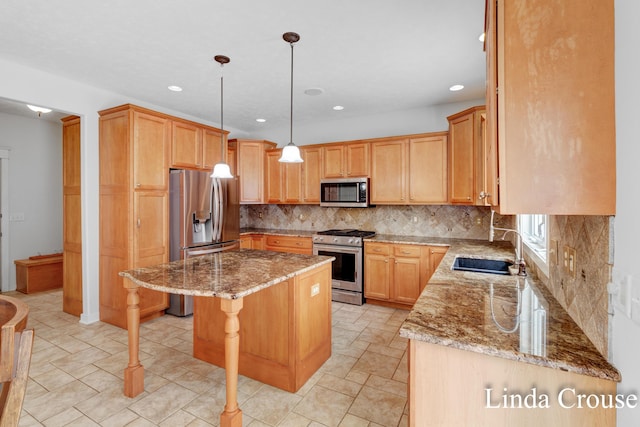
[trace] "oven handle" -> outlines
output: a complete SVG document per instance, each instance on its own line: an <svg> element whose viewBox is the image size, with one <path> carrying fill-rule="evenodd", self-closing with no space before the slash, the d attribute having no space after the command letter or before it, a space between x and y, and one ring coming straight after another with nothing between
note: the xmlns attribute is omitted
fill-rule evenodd
<svg viewBox="0 0 640 427"><path fill-rule="evenodd" d="M359 255L357 254L362 253L362 247L350 247L337 245L317 244L313 243L313 254L316 255L318 254L318 251L324 251L340 253L345 253Z"/></svg>

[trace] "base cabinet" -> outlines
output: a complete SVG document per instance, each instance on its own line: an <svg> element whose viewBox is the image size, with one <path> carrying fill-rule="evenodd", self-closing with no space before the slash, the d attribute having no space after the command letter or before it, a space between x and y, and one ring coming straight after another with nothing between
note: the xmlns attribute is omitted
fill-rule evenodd
<svg viewBox="0 0 640 427"><path fill-rule="evenodd" d="M579 393L616 395L616 382L565 371L415 340L409 340L409 427L441 426L512 426L525 427L550 426L582 426L614 427L616 423L616 409L596 408L583 407L563 408L559 401L559 392L566 388L574 389ZM506 394L509 403L509 394L532 394L532 388L536 388L539 403L542 393L548 396L549 407L525 408L512 408L503 406L502 396ZM566 407L576 403L576 399L570 392L562 396Z"/></svg>
<svg viewBox="0 0 640 427"><path fill-rule="evenodd" d="M446 252L447 248L434 246L422 245L396 244L377 242L365 242L364 257L364 293L368 303L374 303L403 308L411 307L418 298Z"/></svg>
<svg viewBox="0 0 640 427"><path fill-rule="evenodd" d="M263 249L281 252L286 252L312 255L313 250L311 237L288 236L274 235L266 235L264 241L265 245Z"/></svg>
<svg viewBox="0 0 640 427"><path fill-rule="evenodd" d="M296 392L320 367L331 356L331 265L324 265L293 278L245 297L239 315L240 333L239 374L243 375L290 392ZM224 325L225 317L220 308L219 298L194 297L194 357L224 368Z"/></svg>

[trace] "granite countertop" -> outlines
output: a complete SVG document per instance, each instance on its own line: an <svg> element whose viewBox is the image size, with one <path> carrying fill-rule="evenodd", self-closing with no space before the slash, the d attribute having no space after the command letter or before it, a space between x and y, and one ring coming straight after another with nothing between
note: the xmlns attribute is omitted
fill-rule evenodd
<svg viewBox="0 0 640 427"><path fill-rule="evenodd" d="M621 381L620 374L598 351L588 338L542 283L534 276L521 277L459 271L450 269L456 256L510 260L514 259L513 247L509 242L421 237L379 235L364 240L404 244L446 245L450 248L400 329L400 335L407 338L456 348L615 381Z"/></svg>
<svg viewBox="0 0 640 427"><path fill-rule="evenodd" d="M214 296L226 299L234 299L246 296L333 261L334 257L326 256L306 255L246 249L238 249L189 258L164 264L119 272L120 276L130 279L139 286L169 293L200 296Z"/></svg>
<svg viewBox="0 0 640 427"><path fill-rule="evenodd" d="M300 230L272 229L256 228L241 228L240 231L240 235L253 234L259 234L278 235L285 236L306 237L310 237L318 231Z"/></svg>

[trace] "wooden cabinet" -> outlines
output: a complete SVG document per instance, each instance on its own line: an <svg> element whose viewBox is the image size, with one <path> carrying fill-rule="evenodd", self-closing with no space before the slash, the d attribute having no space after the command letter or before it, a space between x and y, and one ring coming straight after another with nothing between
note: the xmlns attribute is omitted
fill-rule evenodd
<svg viewBox="0 0 640 427"><path fill-rule="evenodd" d="M239 374L294 393L316 372L331 355L331 265L325 264L243 298L243 307L240 313L239 354ZM220 298L194 297L193 334L193 353L195 357L221 367L225 367L225 314L220 310Z"/></svg>
<svg viewBox="0 0 640 427"><path fill-rule="evenodd" d="M240 248L264 250L264 234L245 234L240 236Z"/></svg>
<svg viewBox="0 0 640 427"><path fill-rule="evenodd" d="M488 187L487 170L487 157L485 141L485 134L486 114L484 106L476 106L448 117L449 125L449 200L451 204L485 205L491 202L492 198Z"/></svg>
<svg viewBox="0 0 640 427"><path fill-rule="evenodd" d="M435 272L448 250L448 247L444 246L431 246L429 249L429 261L430 277Z"/></svg>
<svg viewBox="0 0 640 427"><path fill-rule="evenodd" d="M368 302L397 307L406 308L412 306L418 298L429 280L433 272L431 257L432 250L438 252L441 248L424 245L400 244L395 244L380 242L365 242L364 255L364 292ZM440 259L446 250L445 247Z"/></svg>
<svg viewBox="0 0 640 427"><path fill-rule="evenodd" d="M400 138L388 138L371 142L371 204L444 204L447 200L447 132L440 132L430 134L416 135Z"/></svg>
<svg viewBox="0 0 640 427"><path fill-rule="evenodd" d="M177 119L171 120L171 167L177 168L200 169L212 170L214 165L221 160L221 145L225 143L227 131L223 132L217 129L208 127L194 123Z"/></svg>
<svg viewBox="0 0 640 427"><path fill-rule="evenodd" d="M266 155L265 171L266 187L266 203L275 203L296 204L301 202L302 198L302 163L284 163L278 162L282 152L281 148L272 150L267 150Z"/></svg>
<svg viewBox="0 0 640 427"><path fill-rule="evenodd" d="M62 265L63 299L62 308L64 312L77 316L81 315L83 310L82 277L82 253L81 178L81 156L80 117L70 116L62 119L63 131L62 139L63 165L63 259Z"/></svg>
<svg viewBox="0 0 640 427"><path fill-rule="evenodd" d="M266 178L265 174L266 150L277 147L275 143L264 140L235 139L231 140L237 151L237 165L236 169L239 177L240 195L240 204L264 204L266 200L265 182Z"/></svg>
<svg viewBox="0 0 640 427"><path fill-rule="evenodd" d="M273 251L305 254L312 255L312 241L311 237L288 236L276 235L265 235L265 244L264 249Z"/></svg>
<svg viewBox="0 0 640 427"><path fill-rule="evenodd" d="M323 147L323 178L339 178L369 176L369 146L368 142L358 142L356 143L342 143L328 144Z"/></svg>
<svg viewBox="0 0 640 427"><path fill-rule="evenodd" d="M435 425L440 426L517 426L522 427L549 426L578 427L587 426L612 427L616 425L616 408L604 405L587 405L577 406L576 397L567 398L565 407L557 401L558 393L566 387L585 396L616 396L616 382L609 380L516 360L512 360L482 353L411 339L408 346L409 370L409 426ZM531 406L512 404L514 398L531 401ZM492 389L491 406L487 404L486 388ZM547 395L548 405L540 404L543 393ZM532 387L537 387L537 397L531 400ZM464 410L460 410L460 402L464 402Z"/></svg>
<svg viewBox="0 0 640 427"><path fill-rule="evenodd" d="M322 175L323 156L322 158L323 148L316 146L303 146L301 149L301 156L305 162L301 165L302 171L302 203L311 204L320 204L320 182Z"/></svg>
<svg viewBox="0 0 640 427"><path fill-rule="evenodd" d="M168 174L170 151L171 117L132 105L124 105L100 112L100 139L99 143L100 171L100 320L126 329L126 303L127 293L123 287L122 279L118 274L121 270L168 262ZM161 315L169 303L165 293L140 288L140 305L142 322Z"/></svg>
<svg viewBox="0 0 640 427"><path fill-rule="evenodd" d="M616 185L614 86L614 0L563 0L560 11L555 3L542 1L512 2L499 0L487 2L487 137L498 150L499 210L501 214L533 213L563 215L615 215ZM603 31L594 32L595 26Z"/></svg>

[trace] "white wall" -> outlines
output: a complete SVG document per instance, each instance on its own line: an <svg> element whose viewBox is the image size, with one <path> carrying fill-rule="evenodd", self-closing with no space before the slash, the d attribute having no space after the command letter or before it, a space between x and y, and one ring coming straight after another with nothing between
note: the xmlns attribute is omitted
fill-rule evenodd
<svg viewBox="0 0 640 427"><path fill-rule="evenodd" d="M14 260L27 258L32 255L61 252L62 248L62 125L36 118L32 119L18 116L0 113L0 147L9 148L8 205L5 209L10 218L8 230L3 230L3 238L9 238L9 253L1 256L9 258L9 282L3 284L3 290L16 290L16 280ZM11 221L11 217L23 213L25 221Z"/></svg>
<svg viewBox="0 0 640 427"><path fill-rule="evenodd" d="M320 122L296 122L294 114L293 133L293 142L297 145L303 145L360 139L419 133L448 131L448 124L446 117L472 106L484 105L484 99L470 101L446 104L423 108L382 114ZM288 143L290 138L290 132L289 125L259 133L255 132L248 137L259 139L266 139L278 143L279 148ZM231 139L238 136L230 134Z"/></svg>
<svg viewBox="0 0 640 427"><path fill-rule="evenodd" d="M637 53L640 42L640 32L638 32L638 21L640 17L640 3L636 0L615 0L616 11L615 15L616 25L615 35L616 43L616 111L617 153L617 212L614 224L614 281L618 281L623 277L628 275L632 276L633 294L636 298L640 298L640 220L638 216L638 184L640 180L640 170L637 165L640 158L640 124L638 120L640 91L640 58ZM622 380L618 388L618 393L640 393L640 305L635 305L634 322L616 309L613 319L612 332L612 349L613 363L622 373ZM618 410L618 426L640 426L640 408Z"/></svg>

